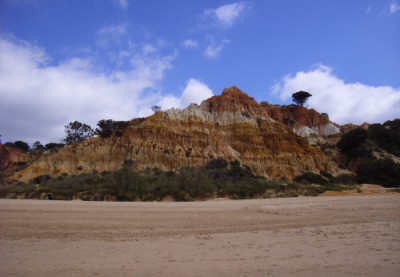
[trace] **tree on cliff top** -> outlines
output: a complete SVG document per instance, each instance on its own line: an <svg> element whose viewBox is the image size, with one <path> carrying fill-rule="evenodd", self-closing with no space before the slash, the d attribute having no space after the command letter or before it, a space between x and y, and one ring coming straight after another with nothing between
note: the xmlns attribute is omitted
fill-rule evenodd
<svg viewBox="0 0 400 277"><path fill-rule="evenodd" d="M93 129L88 125L87 124L76 121L72 122L71 122L67 125L65 127L66 138L63 140L67 143L70 143L78 141L82 141L93 136L95 133Z"/></svg>
<svg viewBox="0 0 400 277"><path fill-rule="evenodd" d="M308 98L312 96L311 94L305 91L299 91L297 92L292 94L292 101L296 103L296 104L300 106L304 106L305 102L309 99Z"/></svg>
<svg viewBox="0 0 400 277"><path fill-rule="evenodd" d="M161 106L158 106L156 105L152 107L153 112L156 112L154 113L161 111Z"/></svg>

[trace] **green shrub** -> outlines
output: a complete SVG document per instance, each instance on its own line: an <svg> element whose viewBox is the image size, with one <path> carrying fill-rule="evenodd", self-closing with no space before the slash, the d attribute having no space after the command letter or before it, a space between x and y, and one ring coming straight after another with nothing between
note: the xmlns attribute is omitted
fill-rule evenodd
<svg viewBox="0 0 400 277"><path fill-rule="evenodd" d="M313 184L328 185L329 183L329 181L325 178L318 174L317 174L310 172L306 172L294 178L294 181L307 184Z"/></svg>
<svg viewBox="0 0 400 277"><path fill-rule="evenodd" d="M206 173L199 170L194 169L190 168L185 168L180 170L179 174L177 176L177 182L180 190L186 193L190 196L194 198L199 197L204 197L214 192L215 188L213 183L210 177Z"/></svg>
<svg viewBox="0 0 400 277"><path fill-rule="evenodd" d="M364 129L360 128L357 128L350 131L343 135L340 141L338 142L337 147L341 149L343 153L347 153L362 145L366 140L368 136L368 131Z"/></svg>
<svg viewBox="0 0 400 277"><path fill-rule="evenodd" d="M45 145L45 149L48 150L57 150L64 147L65 145L62 143L49 143Z"/></svg>
<svg viewBox="0 0 400 277"><path fill-rule="evenodd" d="M105 119L101 120L97 123L98 128L96 128L95 133L101 137L102 138L106 138L110 137L115 131L116 136L122 136L123 134L123 130L127 128L129 126L129 122L125 121L115 121L111 119L106 120Z"/></svg>
<svg viewBox="0 0 400 277"><path fill-rule="evenodd" d="M15 141L14 143L15 147L16 147L24 151L29 151L30 149L29 145L25 142L21 141Z"/></svg>
<svg viewBox="0 0 400 277"><path fill-rule="evenodd" d="M321 172L320 170L320 175L330 180L333 178L333 175L328 172L324 170L322 170Z"/></svg>
<svg viewBox="0 0 400 277"><path fill-rule="evenodd" d="M382 185L386 187L400 187L400 165L396 163L389 159L378 159L376 160L369 160L365 162L359 167L357 171L358 179L360 183L367 183L378 184Z"/></svg>
<svg viewBox="0 0 400 277"><path fill-rule="evenodd" d="M254 180L242 180L234 183L232 182L224 182L221 188L220 186L220 189L222 189L224 195L233 196L234 199L245 199L254 197L254 196L263 194L265 191L265 187L262 183L258 181L253 179Z"/></svg>
<svg viewBox="0 0 400 277"><path fill-rule="evenodd" d="M387 128L391 130L397 137L400 137L400 119L395 119L391 121L390 120L385 122L384 123L383 125Z"/></svg>
<svg viewBox="0 0 400 277"><path fill-rule="evenodd" d="M236 169L236 168L240 167L241 163L239 162L241 161L236 160L232 161L229 163L232 169Z"/></svg>
<svg viewBox="0 0 400 277"><path fill-rule="evenodd" d="M18 148L23 151L26 152L30 150L30 149L29 145L25 142L21 141L15 141L14 143L8 142L4 144L5 146Z"/></svg>
<svg viewBox="0 0 400 277"><path fill-rule="evenodd" d="M400 135L398 135L395 131L380 124L373 124L371 125L370 125L368 130L369 134L369 138L373 141L380 147L384 149L388 152L394 155L400 156Z"/></svg>
<svg viewBox="0 0 400 277"><path fill-rule="evenodd" d="M226 168L228 164L227 161L221 158L213 158L215 159L211 159L206 166L206 169L210 170L215 169L222 169Z"/></svg>
<svg viewBox="0 0 400 277"><path fill-rule="evenodd" d="M51 179L51 176L49 175L40 175L38 176L34 178L33 178L32 182L35 184L42 184Z"/></svg>

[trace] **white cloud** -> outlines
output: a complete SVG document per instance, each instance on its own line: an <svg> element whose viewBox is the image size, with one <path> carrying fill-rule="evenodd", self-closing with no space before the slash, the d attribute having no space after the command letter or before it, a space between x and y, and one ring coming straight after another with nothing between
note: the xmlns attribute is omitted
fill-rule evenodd
<svg viewBox="0 0 400 277"><path fill-rule="evenodd" d="M224 46L224 44L218 44L212 43L208 45L205 51L205 55L209 58L214 58L218 57Z"/></svg>
<svg viewBox="0 0 400 277"><path fill-rule="evenodd" d="M200 104L202 101L211 97L214 95L212 91L207 85L200 81L195 79L190 79L182 93L180 101L181 105L181 107L185 107L190 104L193 103Z"/></svg>
<svg viewBox="0 0 400 277"><path fill-rule="evenodd" d="M209 37L209 42L206 48L204 53L206 57L211 58L209 59L214 59L218 57L225 46L225 45L230 43L230 41L228 40L222 40L222 41L218 43L211 37L210 39Z"/></svg>
<svg viewBox="0 0 400 277"><path fill-rule="evenodd" d="M293 75L286 75L281 82L275 85L272 90L274 94L279 96L281 100L289 100L294 92L304 90L310 92L313 96L309 98L308 105L320 112L325 112L329 114L331 120L340 124L353 123L360 124L364 122L375 123L379 122L381 123L387 120L392 120L400 117L400 89L387 86L370 86L359 83L347 83L332 74L332 69L326 66L321 65L313 70L306 72L301 71Z"/></svg>
<svg viewBox="0 0 400 277"><path fill-rule="evenodd" d="M197 48L198 46L198 42L196 40L188 39L186 40L184 40L183 44L184 48L188 49L193 48Z"/></svg>
<svg viewBox="0 0 400 277"><path fill-rule="evenodd" d="M152 54L157 52L157 48L152 45L148 43L147 43L143 45L142 50L143 54L147 55Z"/></svg>
<svg viewBox="0 0 400 277"><path fill-rule="evenodd" d="M170 68L173 56L146 55L141 52L129 54L130 68L122 71L115 70L107 73L100 71L92 61L80 58L72 58L58 64L49 64L45 50L23 41L11 40L0 37L0 131L3 141L23 140L30 142L37 140L44 142L58 141L64 137L64 125L71 121L78 120L89 124L94 128L100 119L128 120L132 118L151 114L151 106L162 98L158 90L158 84L164 77L164 72Z"/></svg>
<svg viewBox="0 0 400 277"><path fill-rule="evenodd" d="M99 29L97 33L102 36L121 36L127 33L127 25L125 24L109 24Z"/></svg>
<svg viewBox="0 0 400 277"><path fill-rule="evenodd" d="M205 20L212 20L215 25L219 27L224 29L228 29L240 20L243 15L245 11L251 8L251 4L248 2L237 2L235 3L223 5L215 9L209 9L205 11L203 15Z"/></svg>
<svg viewBox="0 0 400 277"><path fill-rule="evenodd" d="M389 8L389 12L390 14L394 14L398 12L400 10L400 6L396 1L392 1L390 4Z"/></svg>
<svg viewBox="0 0 400 277"><path fill-rule="evenodd" d="M164 96L158 103L162 108L164 110L174 107L175 108L183 108L187 107L190 103L200 104L204 100L213 96L214 95L211 89L207 85L200 81L192 78L188 80L186 85L179 98L171 95Z"/></svg>
<svg viewBox="0 0 400 277"><path fill-rule="evenodd" d="M116 4L122 9L126 9L128 7L129 3L129 1L127 0L111 0Z"/></svg>

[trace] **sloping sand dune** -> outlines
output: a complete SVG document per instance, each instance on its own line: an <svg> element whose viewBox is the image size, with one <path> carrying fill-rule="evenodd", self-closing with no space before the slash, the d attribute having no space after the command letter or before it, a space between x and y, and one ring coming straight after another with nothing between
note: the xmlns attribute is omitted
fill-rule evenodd
<svg viewBox="0 0 400 277"><path fill-rule="evenodd" d="M352 276L400 276L400 197L396 195L377 196L320 197L231 201L227 200L186 203L134 203L20 200L0 200L0 276Z"/></svg>

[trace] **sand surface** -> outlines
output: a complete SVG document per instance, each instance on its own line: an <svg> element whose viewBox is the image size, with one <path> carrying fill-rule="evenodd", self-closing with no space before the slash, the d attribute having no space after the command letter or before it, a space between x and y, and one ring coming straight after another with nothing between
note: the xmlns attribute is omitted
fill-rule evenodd
<svg viewBox="0 0 400 277"><path fill-rule="evenodd" d="M229 201L212 201L185 203L132 203L23 200L0 200L0 276L400 276L400 196L396 195L374 196L320 197Z"/></svg>

